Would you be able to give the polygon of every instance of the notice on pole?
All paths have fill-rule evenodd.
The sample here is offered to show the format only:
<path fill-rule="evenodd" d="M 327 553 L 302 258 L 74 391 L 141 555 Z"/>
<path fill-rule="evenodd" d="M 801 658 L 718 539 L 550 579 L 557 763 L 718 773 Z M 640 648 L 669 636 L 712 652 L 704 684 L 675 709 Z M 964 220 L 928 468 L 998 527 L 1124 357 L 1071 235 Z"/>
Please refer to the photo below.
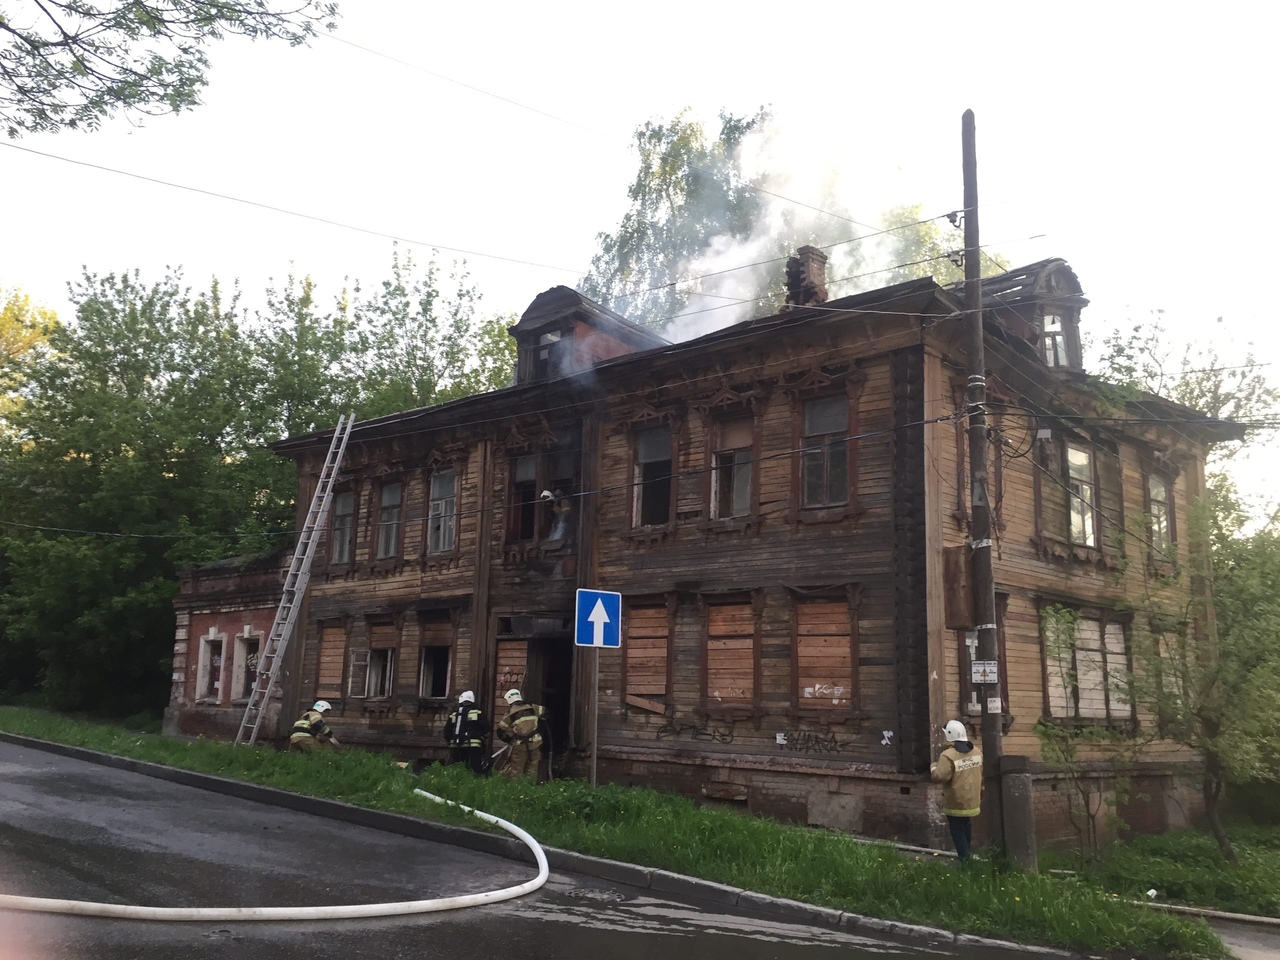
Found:
<path fill-rule="evenodd" d="M 975 684 L 993 684 L 999 682 L 998 661 L 990 660 L 973 660 L 971 664 L 971 682 Z"/>

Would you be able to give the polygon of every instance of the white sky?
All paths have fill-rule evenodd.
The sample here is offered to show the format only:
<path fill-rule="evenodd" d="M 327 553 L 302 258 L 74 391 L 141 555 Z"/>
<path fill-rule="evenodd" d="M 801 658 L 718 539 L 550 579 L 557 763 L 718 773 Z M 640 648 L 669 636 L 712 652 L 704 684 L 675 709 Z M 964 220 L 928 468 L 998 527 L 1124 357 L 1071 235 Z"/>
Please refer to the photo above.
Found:
<path fill-rule="evenodd" d="M 742 115 L 768 104 L 788 130 L 796 200 L 819 169 L 837 162 L 851 191 L 843 200 L 859 220 L 874 222 L 890 203 L 923 203 L 928 215 L 961 207 L 959 115 L 971 107 L 977 116 L 982 236 L 1015 264 L 1055 255 L 1071 262 L 1092 302 L 1082 321 L 1097 336 L 1163 308 L 1172 341 L 1209 343 L 1233 361 L 1253 342 L 1260 359 L 1271 361 L 1280 336 L 1274 324 L 1255 324 L 1264 281 L 1252 258 L 1267 262 L 1280 191 L 1273 171 L 1276 8 L 1223 2 L 1210 8 L 1148 3 L 980 3 L 975 27 L 957 3 L 729 3 L 555 4 L 346 0 L 338 36 L 423 68 L 417 70 L 322 37 L 308 48 L 230 41 L 216 47 L 204 106 L 181 116 L 113 123 L 97 133 L 27 136 L 17 144 L 409 238 L 420 260 L 437 244 L 566 267 L 559 271 L 469 257 L 470 268 L 489 311 L 521 310 L 539 292 L 557 283 L 573 284 L 589 264 L 597 234 L 618 224 L 636 163 L 627 143 L 634 127 L 648 118 L 668 119 L 685 106 L 710 119 L 722 107 Z M 387 273 L 391 241 L 3 148 L 4 216 L 0 286 L 18 287 L 65 313 L 65 283 L 84 265 L 97 272 L 138 268 L 153 278 L 167 265 L 181 265 L 193 286 L 239 278 L 250 303 L 259 300 L 268 277 L 310 273 L 324 296 L 336 294 L 348 275 L 374 283 Z M 1264 452 L 1241 475 L 1249 493 L 1263 496 L 1280 456 Z M 566 124 L 430 75 L 427 70 L 572 121 Z"/>

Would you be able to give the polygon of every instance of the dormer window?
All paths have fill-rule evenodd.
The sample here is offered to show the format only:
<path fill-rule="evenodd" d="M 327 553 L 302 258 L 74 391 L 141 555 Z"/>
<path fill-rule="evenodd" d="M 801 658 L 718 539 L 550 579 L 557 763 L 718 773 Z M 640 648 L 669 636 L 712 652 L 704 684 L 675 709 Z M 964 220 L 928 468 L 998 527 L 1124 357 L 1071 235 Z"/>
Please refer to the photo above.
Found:
<path fill-rule="evenodd" d="M 1066 367 L 1070 365 L 1068 357 L 1066 338 L 1061 316 L 1046 313 L 1043 320 L 1043 328 L 1042 343 L 1045 362 L 1051 367 Z"/>

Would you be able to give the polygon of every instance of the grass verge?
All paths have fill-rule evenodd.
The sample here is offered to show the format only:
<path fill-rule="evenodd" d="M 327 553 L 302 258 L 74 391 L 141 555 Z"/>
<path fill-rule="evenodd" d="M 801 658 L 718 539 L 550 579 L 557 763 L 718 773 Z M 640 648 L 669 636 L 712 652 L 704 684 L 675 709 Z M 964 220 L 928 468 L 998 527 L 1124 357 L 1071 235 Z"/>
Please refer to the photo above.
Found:
<path fill-rule="evenodd" d="M 1215 841 L 1205 832 L 1189 830 L 1157 836 L 1138 836 L 1130 844 L 1113 846 L 1097 861 L 1082 864 L 1078 857 L 1056 856 L 1052 865 L 1075 870 L 1089 883 L 1141 900 L 1149 889 L 1156 889 L 1159 899 L 1239 913 L 1280 918 L 1280 827 L 1234 827 L 1227 829 L 1239 861 L 1232 866 L 1221 859 Z"/>
<path fill-rule="evenodd" d="M 187 742 L 15 708 L 0 708 L 0 729 L 12 732 L 379 809 L 476 826 L 475 820 L 412 795 L 414 785 L 516 822 L 546 845 L 636 863 L 875 917 L 940 926 L 956 931 L 1059 946 L 1131 958 L 1223 958 L 1230 955 L 1205 923 L 1136 908 L 1083 880 L 1060 881 L 1044 875 L 1020 875 L 980 863 L 962 873 L 949 858 L 899 856 L 891 847 L 858 843 L 843 834 L 791 826 L 726 811 L 698 808 L 685 798 L 644 789 L 605 785 L 593 790 L 581 780 L 536 785 L 493 778 L 477 779 L 458 767 L 430 767 L 418 778 L 393 765 L 386 756 L 357 750 L 304 756 L 210 741 Z"/>

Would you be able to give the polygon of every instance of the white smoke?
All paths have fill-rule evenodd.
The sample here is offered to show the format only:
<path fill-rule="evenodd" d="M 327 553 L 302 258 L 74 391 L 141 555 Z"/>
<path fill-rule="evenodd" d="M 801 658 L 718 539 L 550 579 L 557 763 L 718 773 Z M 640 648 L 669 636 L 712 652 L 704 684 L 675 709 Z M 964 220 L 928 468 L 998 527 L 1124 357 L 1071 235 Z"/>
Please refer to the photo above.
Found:
<path fill-rule="evenodd" d="M 829 258 L 825 275 L 831 299 L 891 283 L 888 270 L 896 264 L 897 246 L 892 235 L 866 236 L 878 232 L 883 214 L 893 206 L 914 202 L 895 185 L 893 173 L 876 169 L 866 154 L 835 156 L 813 125 L 776 117 L 744 138 L 739 154 L 744 176 L 757 186 L 762 209 L 749 237 L 712 236 L 701 254 L 678 265 L 677 276 L 696 278 L 679 284 L 688 297 L 687 307 L 660 330 L 672 343 L 689 340 L 746 320 L 776 314 L 785 300 L 785 259 L 806 243 L 822 248 Z M 772 295 L 760 298 L 761 290 Z"/>

